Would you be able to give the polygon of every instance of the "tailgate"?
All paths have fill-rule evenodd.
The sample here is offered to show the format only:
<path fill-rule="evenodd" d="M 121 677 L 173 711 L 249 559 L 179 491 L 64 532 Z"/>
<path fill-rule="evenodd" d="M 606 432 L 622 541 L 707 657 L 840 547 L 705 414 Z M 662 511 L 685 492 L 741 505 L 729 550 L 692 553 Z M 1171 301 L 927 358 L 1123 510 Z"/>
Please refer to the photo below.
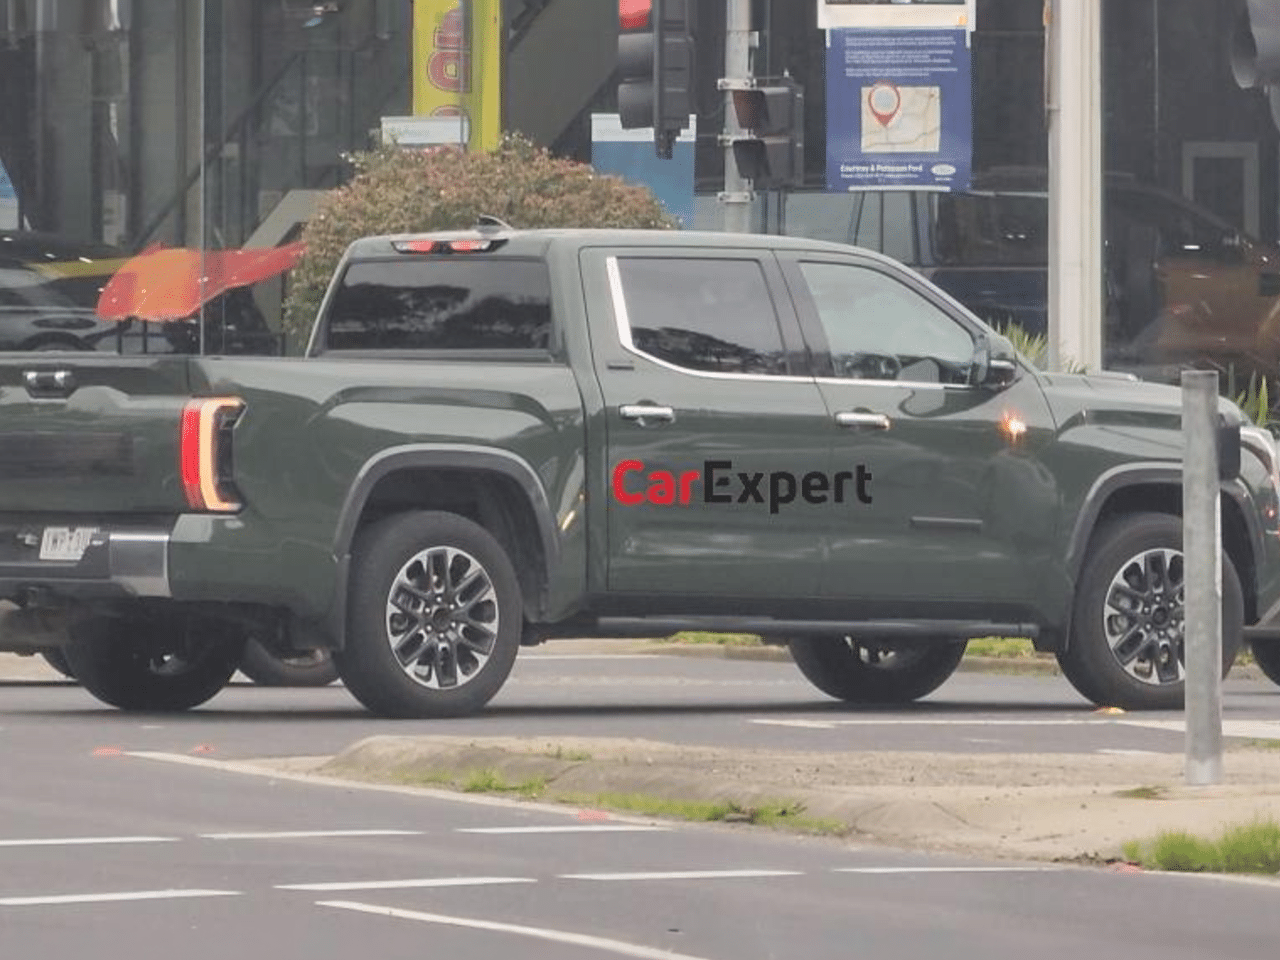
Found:
<path fill-rule="evenodd" d="M 180 461 L 182 414 L 188 398 L 188 359 L 175 357 L 36 355 L 0 357 L 0 514 L 102 516 L 126 514 L 175 515 L 187 508 Z"/>

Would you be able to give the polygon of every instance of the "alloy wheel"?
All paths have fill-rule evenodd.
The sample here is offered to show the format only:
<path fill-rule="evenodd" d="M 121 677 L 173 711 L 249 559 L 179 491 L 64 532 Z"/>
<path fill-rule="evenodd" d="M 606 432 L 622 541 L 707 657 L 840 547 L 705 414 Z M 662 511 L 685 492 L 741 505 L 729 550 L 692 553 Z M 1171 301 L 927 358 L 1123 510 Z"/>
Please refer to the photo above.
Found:
<path fill-rule="evenodd" d="M 394 656 L 405 673 L 418 684 L 433 689 L 451 689 L 461 687 L 479 675 L 494 652 L 499 630 L 498 599 L 490 574 L 474 556 L 454 547 L 435 547 L 419 552 L 402 566 L 389 593 L 386 608 L 386 634 Z"/>

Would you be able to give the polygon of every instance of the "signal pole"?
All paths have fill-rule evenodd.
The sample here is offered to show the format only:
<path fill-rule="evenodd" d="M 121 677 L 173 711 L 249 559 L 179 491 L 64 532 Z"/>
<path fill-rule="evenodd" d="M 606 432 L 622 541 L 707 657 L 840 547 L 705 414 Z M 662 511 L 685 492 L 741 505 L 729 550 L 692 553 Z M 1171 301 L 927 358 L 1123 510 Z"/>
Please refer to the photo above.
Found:
<path fill-rule="evenodd" d="M 743 177 L 738 167 L 733 146 L 734 138 L 742 136 L 745 132 L 740 126 L 733 101 L 733 91 L 750 89 L 753 85 L 752 62 L 753 37 L 751 0 L 726 0 L 725 76 L 717 86 L 725 93 L 724 124 L 724 189 L 720 197 L 724 232 L 752 233 L 752 215 L 754 195 L 751 182 Z"/>

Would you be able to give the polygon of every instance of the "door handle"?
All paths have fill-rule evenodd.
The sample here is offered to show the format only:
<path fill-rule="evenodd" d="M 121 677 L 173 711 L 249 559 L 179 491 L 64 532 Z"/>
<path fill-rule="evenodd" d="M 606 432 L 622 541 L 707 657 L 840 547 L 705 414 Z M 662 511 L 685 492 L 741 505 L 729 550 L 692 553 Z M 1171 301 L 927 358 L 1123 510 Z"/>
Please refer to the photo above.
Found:
<path fill-rule="evenodd" d="M 75 391 L 76 387 L 74 374 L 68 370 L 44 371 L 28 370 L 23 372 L 23 380 L 28 393 L 34 396 L 55 397 L 66 397 Z"/>
<path fill-rule="evenodd" d="M 835 415 L 835 420 L 839 426 L 848 428 L 886 430 L 890 429 L 891 421 L 886 415 L 873 413 L 845 412 L 840 412 Z"/>
<path fill-rule="evenodd" d="M 629 405 L 623 405 L 618 409 L 623 419 L 638 421 L 643 427 L 646 421 L 663 422 L 667 423 L 675 421 L 675 413 L 672 407 L 648 404 L 633 404 Z"/>

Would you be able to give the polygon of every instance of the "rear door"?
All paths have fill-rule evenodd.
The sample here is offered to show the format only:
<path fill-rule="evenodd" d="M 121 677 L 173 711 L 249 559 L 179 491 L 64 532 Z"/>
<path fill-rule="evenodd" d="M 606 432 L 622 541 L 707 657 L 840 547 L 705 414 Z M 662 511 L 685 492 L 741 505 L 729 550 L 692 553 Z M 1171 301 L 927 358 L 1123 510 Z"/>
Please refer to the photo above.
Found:
<path fill-rule="evenodd" d="M 0 355 L 0 515 L 59 516 L 175 515 L 187 508 L 179 460 L 183 408 L 188 399 L 187 361 L 179 358 L 105 357 L 72 353 L 30 353 Z"/>
<path fill-rule="evenodd" d="M 798 486 L 805 474 L 825 471 L 829 453 L 826 407 L 808 369 L 793 311 L 774 256 L 767 250 L 664 248 L 589 250 L 583 253 L 588 302 L 608 321 L 594 324 L 592 340 L 595 368 L 606 407 L 607 452 L 604 470 L 609 593 L 701 596 L 782 599 L 817 597 L 829 507 L 805 501 Z"/>

